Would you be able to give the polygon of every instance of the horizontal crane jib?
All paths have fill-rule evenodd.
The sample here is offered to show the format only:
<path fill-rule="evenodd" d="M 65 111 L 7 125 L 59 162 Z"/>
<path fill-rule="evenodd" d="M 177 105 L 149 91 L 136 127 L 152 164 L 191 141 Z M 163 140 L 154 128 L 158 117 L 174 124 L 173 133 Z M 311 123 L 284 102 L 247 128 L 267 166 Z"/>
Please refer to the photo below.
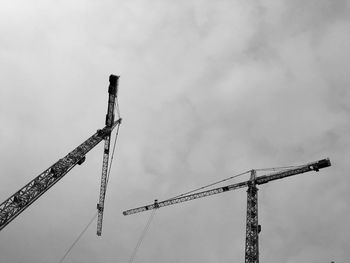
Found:
<path fill-rule="evenodd" d="M 246 181 L 217 188 L 188 195 L 183 196 L 176 198 L 170 199 L 152 204 L 128 210 L 124 211 L 122 215 L 129 215 L 158 208 L 188 201 L 221 193 L 229 191 L 238 189 L 249 186 L 252 182 L 252 180 Z M 263 184 L 275 180 L 307 172 L 312 171 L 318 171 L 323 168 L 331 166 L 330 159 L 323 159 L 318 161 L 309 163 L 298 167 L 293 169 L 289 169 L 279 172 L 268 175 L 260 176 L 255 179 L 255 184 Z"/>

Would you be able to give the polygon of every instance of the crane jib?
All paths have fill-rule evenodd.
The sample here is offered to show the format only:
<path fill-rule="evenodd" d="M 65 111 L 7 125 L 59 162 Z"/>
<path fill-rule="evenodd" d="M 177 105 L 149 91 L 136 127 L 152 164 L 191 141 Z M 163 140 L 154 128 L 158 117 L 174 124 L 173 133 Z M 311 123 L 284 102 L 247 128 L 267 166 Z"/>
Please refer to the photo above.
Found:
<path fill-rule="evenodd" d="M 184 202 L 196 199 L 213 195 L 241 188 L 247 186 L 250 181 L 246 181 L 239 183 L 230 185 L 209 190 L 193 194 L 187 195 L 181 197 L 165 200 L 166 201 L 157 202 L 156 205 L 154 204 L 149 205 L 133 209 L 128 210 L 123 212 L 123 215 L 129 215 L 153 209 L 167 206 Z"/>
<path fill-rule="evenodd" d="M 325 168 L 331 166 L 331 163 L 329 159 L 322 159 L 322 160 L 304 165 L 294 169 L 290 169 L 276 173 L 268 175 L 258 177 L 256 180 L 256 184 L 263 184 L 271 181 L 299 174 L 311 171 L 316 171 L 317 173 L 320 169 Z"/>
<path fill-rule="evenodd" d="M 181 196 L 176 198 L 170 199 L 152 204 L 124 211 L 122 215 L 129 215 L 162 207 L 184 202 L 204 197 L 229 191 L 234 190 L 252 185 L 253 183 L 258 184 L 263 184 L 273 180 L 281 179 L 282 178 L 311 171 L 318 171 L 323 168 L 331 166 L 330 159 L 323 159 L 318 161 L 309 163 L 296 168 L 290 169 L 268 175 L 260 176 L 254 180 L 250 180 L 217 188 L 209 190 L 188 195 Z"/>

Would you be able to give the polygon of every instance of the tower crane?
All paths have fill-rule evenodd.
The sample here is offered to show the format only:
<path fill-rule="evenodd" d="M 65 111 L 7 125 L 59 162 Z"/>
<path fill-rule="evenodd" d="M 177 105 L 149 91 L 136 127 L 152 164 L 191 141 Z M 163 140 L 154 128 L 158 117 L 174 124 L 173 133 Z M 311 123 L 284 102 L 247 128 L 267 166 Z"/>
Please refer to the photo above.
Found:
<path fill-rule="evenodd" d="M 159 208 L 180 203 L 229 191 L 247 187 L 247 203 L 246 226 L 245 255 L 245 263 L 259 263 L 258 233 L 261 231 L 261 227 L 258 223 L 258 190 L 257 185 L 261 185 L 275 180 L 282 179 L 287 177 L 312 171 L 318 172 L 320 169 L 331 166 L 330 160 L 328 158 L 303 165 L 266 175 L 256 177 L 256 170 L 250 170 L 251 175 L 249 180 L 238 183 L 191 194 L 184 195 L 159 202 L 157 200 L 152 204 L 124 211 L 124 216 Z"/>
<path fill-rule="evenodd" d="M 115 117 L 114 113 L 116 102 L 119 76 L 110 75 L 108 92 L 109 94 L 107 115 L 106 116 L 105 127 L 96 131 L 93 135 L 77 147 L 44 171 L 0 204 L 0 231 L 49 189 L 67 174 L 71 169 L 77 165 L 81 165 L 86 159 L 85 155 L 103 140 L 105 140 L 103 159 L 102 174 L 100 192 L 100 196 L 98 206 L 98 221 L 97 234 L 101 235 L 103 212 L 107 181 L 107 170 L 109 155 L 109 151 L 111 132 L 115 128 L 119 129 L 122 120 L 120 117 L 115 121 Z"/>

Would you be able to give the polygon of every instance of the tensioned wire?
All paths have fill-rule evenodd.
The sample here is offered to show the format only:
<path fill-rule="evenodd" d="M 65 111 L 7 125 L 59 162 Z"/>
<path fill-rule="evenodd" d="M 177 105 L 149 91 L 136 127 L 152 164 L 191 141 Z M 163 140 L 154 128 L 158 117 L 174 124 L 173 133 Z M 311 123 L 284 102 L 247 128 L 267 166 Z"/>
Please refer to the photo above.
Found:
<path fill-rule="evenodd" d="M 136 245 L 133 251 L 128 263 L 132 263 L 135 259 L 137 253 L 141 245 L 146 234 L 149 229 L 151 223 L 154 217 L 156 209 L 153 209 L 150 215 L 146 225 L 142 232 Z M 170 199 L 168 199 L 165 201 L 169 200 L 183 196 L 197 191 L 214 185 L 231 179 L 245 174 L 251 171 L 247 171 L 247 172 L 242 173 L 219 181 L 196 189 L 190 191 L 177 196 Z"/>
<path fill-rule="evenodd" d="M 150 215 L 146 225 L 142 232 L 136 245 L 128 262 L 131 263 L 133 262 L 140 247 L 146 234 L 149 229 L 151 223 L 154 217 L 156 210 L 157 209 L 153 209 Z"/>
<path fill-rule="evenodd" d="M 221 183 L 232 179 L 238 177 L 242 176 L 246 174 L 251 173 L 252 170 L 248 170 L 239 174 L 223 179 L 207 185 L 197 188 L 187 192 L 181 194 L 171 198 L 165 200 L 163 201 L 168 201 L 191 194 L 196 192 Z M 256 171 L 277 171 L 300 167 L 301 166 L 284 166 L 282 167 L 267 168 L 253 169 Z"/>
<path fill-rule="evenodd" d="M 202 187 L 197 188 L 193 190 L 186 192 L 171 198 L 170 198 L 163 201 L 167 201 L 187 195 L 209 187 L 232 179 L 246 174 L 251 172 L 249 171 L 251 170 L 244 172 L 221 180 L 204 186 Z"/>
<path fill-rule="evenodd" d="M 66 257 L 70 252 L 86 231 L 93 222 L 97 216 L 98 214 L 98 212 L 95 212 L 95 213 L 92 218 L 91 218 L 89 222 L 78 236 L 72 244 L 68 249 L 60 260 L 59 263 L 62 263 Z"/>
<path fill-rule="evenodd" d="M 98 212 L 95 212 L 95 213 L 88 223 L 77 237 L 70 247 L 67 250 L 63 256 L 60 260 L 59 263 L 62 263 L 66 257 L 78 242 L 96 218 L 98 214 Z M 117 127 L 117 131 L 115 137 L 112 154 L 111 157 L 109 168 L 107 175 L 106 185 L 106 189 L 105 194 L 107 190 L 107 185 L 108 183 L 112 165 L 117 139 L 119 133 L 120 121 Z M 117 101 L 117 107 L 118 117 L 120 118 L 119 104 L 118 103 L 116 98 L 115 104 Z"/>

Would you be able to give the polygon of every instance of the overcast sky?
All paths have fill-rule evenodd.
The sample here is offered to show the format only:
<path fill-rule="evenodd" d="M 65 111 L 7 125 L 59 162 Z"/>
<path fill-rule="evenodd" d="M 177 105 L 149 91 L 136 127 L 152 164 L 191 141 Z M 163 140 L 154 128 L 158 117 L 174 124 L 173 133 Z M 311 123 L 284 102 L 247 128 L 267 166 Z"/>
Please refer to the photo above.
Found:
<path fill-rule="evenodd" d="M 118 1 L 114 0 L 40 1 L 0 1 L 0 152 L 1 158 L 0 203 L 81 143 L 104 125 L 107 103 L 108 75 L 120 75 L 119 98 L 121 114 L 123 118 L 107 193 L 102 237 L 96 237 L 95 221 L 63 262 L 127 262 L 149 217 L 150 212 L 124 217 L 122 211 L 167 198 L 250 169 L 303 164 L 328 157 L 332 160 L 332 167 L 259 186 L 260 262 L 311 263 L 332 262 L 347 262 L 350 257 L 349 211 L 350 97 L 349 86 L 350 50 L 350 0 L 281 0 L 277 1 L 255 0 Z M 246 190 L 240 190 L 168 207 L 158 210 L 134 262 L 152 263 L 223 262 L 244 262 L 246 206 Z M 96 211 L 99 193 L 103 148 L 102 143 L 90 152 L 84 165 L 75 168 L 0 233 L 0 262 L 57 263 Z M 247 179 L 238 177 L 233 183 Z"/>

